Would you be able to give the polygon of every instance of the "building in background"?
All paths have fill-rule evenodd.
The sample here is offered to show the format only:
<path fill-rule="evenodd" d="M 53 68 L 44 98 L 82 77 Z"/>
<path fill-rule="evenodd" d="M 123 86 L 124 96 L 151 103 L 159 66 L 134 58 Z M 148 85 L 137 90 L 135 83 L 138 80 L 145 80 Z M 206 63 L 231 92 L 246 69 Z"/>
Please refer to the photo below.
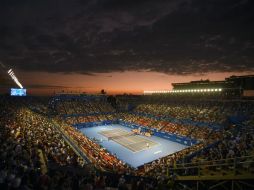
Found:
<path fill-rule="evenodd" d="M 254 97 L 254 75 L 248 75 L 244 76 L 232 76 L 222 81 L 213 81 L 207 80 L 193 81 L 185 83 L 172 83 L 173 89 L 171 92 L 174 93 L 182 94 L 187 93 L 195 94 L 220 95 L 226 97 Z"/>

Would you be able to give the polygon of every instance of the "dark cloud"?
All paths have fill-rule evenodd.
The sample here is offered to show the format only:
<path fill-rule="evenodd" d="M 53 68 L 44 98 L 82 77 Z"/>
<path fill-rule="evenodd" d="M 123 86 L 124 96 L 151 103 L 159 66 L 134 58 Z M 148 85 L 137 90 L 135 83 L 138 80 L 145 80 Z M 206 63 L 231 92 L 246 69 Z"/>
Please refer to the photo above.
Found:
<path fill-rule="evenodd" d="M 135 70 L 157 71 L 172 74 L 189 74 L 222 71 L 254 71 L 254 35 L 254 3 L 250 0 L 156 0 L 75 0 L 71 1 L 65 0 L 43 0 L 34 1 L 30 0 L 22 1 L 11 0 L 13 1 L 1 1 L 0 8 L 0 57 L 6 64 L 25 71 L 40 71 L 90 74 L 104 72 Z"/>
<path fill-rule="evenodd" d="M 4 88 L 10 86 L 10 84 L 12 84 L 10 80 L 6 77 L 4 75 L 0 75 L 0 88 Z"/>
<path fill-rule="evenodd" d="M 13 85 L 13 80 L 12 82 L 11 78 L 7 73 L 7 69 L 5 65 L 0 61 L 0 88 L 5 88 L 11 85 L 12 83 Z"/>

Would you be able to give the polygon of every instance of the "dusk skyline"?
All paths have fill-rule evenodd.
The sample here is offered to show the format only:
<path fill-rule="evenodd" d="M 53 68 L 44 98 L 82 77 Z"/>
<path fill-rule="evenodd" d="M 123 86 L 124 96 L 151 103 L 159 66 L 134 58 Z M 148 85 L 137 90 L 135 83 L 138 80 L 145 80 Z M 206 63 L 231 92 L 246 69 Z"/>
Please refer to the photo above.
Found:
<path fill-rule="evenodd" d="M 8 68 L 12 68 L 21 82 L 31 94 L 40 94 L 51 93 L 56 90 L 64 90 L 96 93 L 103 89 L 110 93 L 140 93 L 144 90 L 160 90 L 171 89 L 170 83 L 204 79 L 221 80 L 232 75 L 241 75 L 254 74 L 254 3 L 250 0 L 173 0 L 169 1 L 161 0 L 154 1 L 150 0 L 125 0 L 121 1 L 115 0 L 90 0 L 86 1 L 78 0 L 70 1 L 66 0 L 22 1 L 0 1 L 0 61 Z M 0 78 L 1 84 L 1 90 L 15 86 L 5 75 L 6 71 L 2 69 Z"/>

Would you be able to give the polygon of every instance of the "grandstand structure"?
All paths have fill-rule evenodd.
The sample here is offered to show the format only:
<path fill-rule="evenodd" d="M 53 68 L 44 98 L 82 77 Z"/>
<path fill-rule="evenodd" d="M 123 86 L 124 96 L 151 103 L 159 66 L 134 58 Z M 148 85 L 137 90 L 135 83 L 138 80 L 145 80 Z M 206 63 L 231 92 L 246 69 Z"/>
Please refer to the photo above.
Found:
<path fill-rule="evenodd" d="M 181 83 L 172 83 L 173 89 L 171 90 L 158 90 L 154 91 L 150 90 L 149 91 L 145 90 L 143 95 L 161 95 L 182 96 L 194 98 L 196 97 L 201 98 L 199 97 L 206 98 L 222 98 L 227 99 L 238 98 L 253 99 L 254 97 L 254 75 L 246 75 L 244 76 L 231 76 L 220 81 L 200 80 Z"/>
<path fill-rule="evenodd" d="M 84 115 L 80 114 L 79 111 L 74 111 L 78 115 L 70 117 L 66 117 L 66 122 L 79 128 L 83 128 L 84 126 L 91 127 L 95 125 L 99 125 L 103 122 L 117 122 L 130 124 L 133 126 L 142 126 L 144 130 L 150 129 L 150 131 L 160 131 L 188 138 L 198 140 L 192 142 L 189 150 L 192 154 L 188 153 L 184 158 L 185 162 L 181 164 L 182 156 L 172 168 L 169 165 L 164 174 L 170 179 L 174 178 L 175 186 L 181 189 L 181 185 L 192 188 L 205 188 L 207 184 L 211 185 L 211 189 L 221 188 L 229 183 L 231 188 L 236 188 L 239 186 L 248 188 L 252 187 L 251 179 L 253 179 L 253 150 L 242 156 L 229 157 L 225 155 L 215 160 L 208 160 L 203 158 L 202 154 L 205 154 L 215 147 L 220 146 L 221 142 L 230 137 L 220 136 L 222 132 L 228 132 L 237 134 L 237 130 L 242 130 L 252 124 L 247 122 L 252 122 L 253 102 L 246 100 L 236 100 L 200 101 L 192 101 L 182 102 L 182 100 L 172 102 L 166 98 L 161 100 L 163 102 L 156 102 L 157 98 L 153 96 L 135 97 L 134 105 L 130 105 L 129 98 L 120 97 L 117 101 L 120 104 L 126 105 L 124 110 L 116 110 L 112 109 L 99 113 Z M 155 167 L 148 163 L 144 167 L 146 168 L 148 176 L 153 176 L 156 171 Z M 74 114 L 63 110 L 71 110 L 68 102 L 61 105 L 66 108 L 59 108 L 64 112 L 59 111 L 63 114 Z M 249 133 L 253 132 L 252 128 L 248 128 Z M 104 103 L 108 104 L 112 103 L 104 100 Z M 169 155 L 165 160 L 169 159 L 173 155 Z M 204 159 L 201 163 L 195 160 L 200 160 Z M 184 151 L 188 152 L 188 148 Z"/>
<path fill-rule="evenodd" d="M 224 79 L 226 80 L 218 81 L 203 80 L 197 81 L 193 81 L 185 83 L 172 83 L 173 89 L 172 93 L 173 92 L 178 93 L 199 93 L 206 94 L 210 93 L 214 94 L 215 93 L 221 95 L 219 96 L 224 96 L 232 98 L 233 97 L 254 97 L 254 75 L 248 75 L 244 76 L 233 76 L 226 78 Z"/>
<path fill-rule="evenodd" d="M 3 96 L 0 100 L 0 105 L 4 111 L 1 114 L 1 140 L 5 147 L 15 147 L 16 152 L 22 152 L 28 157 L 33 155 L 34 160 L 29 160 L 39 165 L 27 164 L 31 171 L 36 172 L 39 177 L 47 175 L 53 179 L 53 175 L 60 175 L 63 179 L 76 180 L 68 174 L 74 176 L 86 176 L 90 173 L 98 173 L 113 181 L 105 185 L 116 189 L 120 176 L 124 175 L 126 186 L 130 188 L 133 181 L 140 183 L 143 179 L 146 184 L 154 189 L 161 187 L 167 189 L 254 189 L 254 167 L 254 102 L 248 99 L 244 100 L 232 98 L 212 100 L 204 99 L 191 99 L 192 96 L 185 99 L 183 97 L 150 95 L 146 96 L 120 96 L 110 97 L 103 95 L 58 94 L 53 97 L 11 97 Z M 158 147 L 160 143 L 156 142 L 155 137 L 181 145 L 183 148 L 179 149 L 161 157 L 154 157 L 160 154 L 160 151 L 151 152 L 153 160 L 134 167 L 121 157 L 102 145 L 111 143 L 115 146 L 123 148 L 117 151 L 125 151 L 126 148 L 134 153 L 130 155 L 145 152 L 145 158 L 150 156 L 149 150 Z M 13 167 L 9 167 L 8 157 L 1 150 L 1 155 L 8 165 L 1 167 L 10 173 L 14 172 Z M 103 129 L 97 132 L 100 138 L 94 138 L 83 130 L 97 130 L 99 126 Z M 136 136 L 132 133 L 132 129 L 139 129 L 143 134 L 148 133 L 153 137 Z M 9 152 L 20 164 L 25 158 L 16 157 L 14 153 Z M 29 171 L 22 171 L 24 175 L 15 174 L 20 180 L 25 175 Z M 115 129 L 113 125 L 122 125 L 123 129 Z M 23 148 L 18 147 L 16 142 L 21 142 Z M 55 173 L 62 171 L 64 176 Z M 5 178 L 7 184 L 12 182 Z M 4 152 L 8 152 L 11 148 L 7 148 Z M 35 189 L 37 184 L 31 184 Z M 129 128 L 129 132 L 122 130 Z M 215 86 L 219 89 L 223 87 Z M 194 82 L 194 86 L 198 84 Z"/>

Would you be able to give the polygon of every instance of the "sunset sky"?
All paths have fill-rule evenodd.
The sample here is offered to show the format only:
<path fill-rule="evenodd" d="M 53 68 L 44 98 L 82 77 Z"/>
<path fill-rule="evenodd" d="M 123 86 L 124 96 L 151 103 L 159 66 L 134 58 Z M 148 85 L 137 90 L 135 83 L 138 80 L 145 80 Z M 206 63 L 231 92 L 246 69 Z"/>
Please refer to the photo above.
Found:
<path fill-rule="evenodd" d="M 97 93 L 103 88 L 109 93 L 140 93 L 144 90 L 165 90 L 171 89 L 171 82 L 185 82 L 202 79 L 221 80 L 232 75 L 254 74 L 254 1 L 250 0 L 104 0 L 10 0 L 0 1 L 0 60 L 3 66 L 0 67 L 0 92 L 8 91 L 8 87 L 15 87 L 14 83 L 8 79 L 6 72 L 11 67 L 22 84 L 27 88 L 30 94 L 49 94 L 63 90 L 68 91 Z"/>

